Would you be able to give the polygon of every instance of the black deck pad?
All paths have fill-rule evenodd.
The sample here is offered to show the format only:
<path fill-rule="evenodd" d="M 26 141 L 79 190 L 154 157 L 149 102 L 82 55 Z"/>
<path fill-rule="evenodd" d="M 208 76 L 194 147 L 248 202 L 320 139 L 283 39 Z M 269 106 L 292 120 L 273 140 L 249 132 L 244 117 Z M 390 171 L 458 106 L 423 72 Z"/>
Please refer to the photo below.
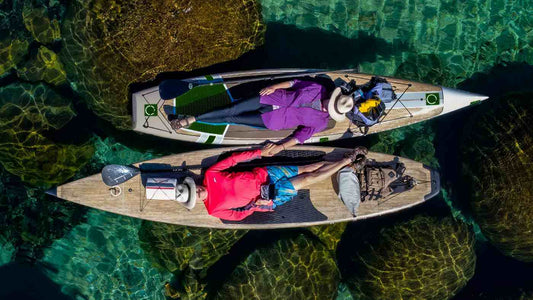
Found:
<path fill-rule="evenodd" d="M 310 199 L 309 190 L 299 190 L 297 196 L 288 202 L 276 208 L 274 212 L 255 212 L 243 220 L 239 221 L 233 221 L 221 220 L 225 224 L 275 224 L 292 223 L 313 222 L 327 220 L 327 217 L 316 209 L 313 205 Z"/>
<path fill-rule="evenodd" d="M 296 166 L 310 164 L 322 161 L 324 156 L 326 153 L 322 151 L 289 150 L 285 150 L 272 157 L 264 157 L 250 161 L 242 162 L 226 170 L 229 172 L 249 171 L 255 167 L 261 167 L 279 165 L 277 166 L 286 165 L 291 165 Z M 218 157 L 217 161 L 221 161 L 235 152 L 224 152 Z"/>

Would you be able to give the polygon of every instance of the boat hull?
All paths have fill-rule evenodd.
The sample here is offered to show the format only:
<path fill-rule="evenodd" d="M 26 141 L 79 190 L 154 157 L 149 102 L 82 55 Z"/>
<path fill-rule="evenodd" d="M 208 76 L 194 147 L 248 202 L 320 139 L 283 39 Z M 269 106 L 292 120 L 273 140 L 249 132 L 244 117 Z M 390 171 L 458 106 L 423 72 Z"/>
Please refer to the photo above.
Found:
<path fill-rule="evenodd" d="M 243 87 L 252 83 L 240 84 L 234 82 L 235 78 L 267 77 L 263 80 L 252 84 L 256 87 L 261 84 L 265 86 L 273 83 L 269 77 L 282 76 L 286 77 L 291 75 L 313 70 L 306 70 L 280 69 L 278 70 L 265 70 L 229 73 L 212 75 L 187 79 L 185 81 L 200 83 L 212 83 L 212 85 L 194 88 L 195 92 L 189 92 L 175 99 L 166 100 L 160 99 L 158 86 L 137 92 L 132 95 L 132 108 L 133 130 L 142 133 L 172 139 L 191 142 L 211 144 L 238 145 L 248 145 L 260 143 L 266 140 L 277 141 L 289 135 L 293 130 L 272 131 L 233 124 L 202 124 L 198 122 L 188 128 L 176 131 L 171 128 L 168 118 L 168 114 L 189 114 L 193 112 L 204 112 L 214 108 L 229 104 L 236 100 L 236 96 Z M 368 134 L 394 129 L 430 119 L 462 108 L 488 98 L 484 96 L 447 88 L 400 79 L 385 77 L 392 85 L 399 97 L 401 94 L 401 103 L 386 103 L 388 113 L 381 122 L 369 128 Z M 305 143 L 314 143 L 361 136 L 362 132 L 348 121 L 338 122 L 331 120 L 327 129 L 314 135 Z M 344 71 L 322 72 L 333 80 L 349 81 L 353 79 L 359 84 L 367 83 L 373 75 Z M 196 104 L 198 111 L 190 108 Z M 294 75 L 295 79 L 302 76 Z M 186 105 L 182 103 L 187 102 L 192 102 Z"/>
<path fill-rule="evenodd" d="M 209 215 L 203 203 L 199 203 L 190 211 L 175 201 L 169 200 L 146 200 L 145 183 L 148 175 L 137 176 L 111 189 L 103 183 L 101 173 L 56 187 L 54 191 L 57 197 L 86 206 L 114 213 L 142 219 L 187 226 L 231 229 L 267 229 L 299 227 L 359 220 L 391 213 L 420 204 L 437 194 L 439 190 L 438 174 L 420 163 L 404 158 L 398 158 L 406 167 L 405 174 L 414 177 L 419 183 L 413 189 L 378 200 L 361 202 L 357 217 L 353 217 L 338 197 L 336 191 L 338 190 L 335 176 L 315 184 L 307 189 L 299 191 L 298 196 L 273 212 L 264 213 L 258 212 L 240 222 L 228 222 Z M 245 148 L 226 148 L 199 151 L 174 155 L 148 161 L 142 163 L 152 166 L 187 166 L 196 174 L 214 163 L 221 153 Z M 323 147 L 297 146 L 295 150 L 283 151 L 277 158 L 281 157 L 293 163 L 311 161 L 320 157 L 330 160 L 337 159 L 350 149 Z M 382 161 L 393 161 L 395 156 L 370 152 L 367 157 Z M 184 173 L 175 172 L 156 175 L 161 177 L 184 176 Z"/>

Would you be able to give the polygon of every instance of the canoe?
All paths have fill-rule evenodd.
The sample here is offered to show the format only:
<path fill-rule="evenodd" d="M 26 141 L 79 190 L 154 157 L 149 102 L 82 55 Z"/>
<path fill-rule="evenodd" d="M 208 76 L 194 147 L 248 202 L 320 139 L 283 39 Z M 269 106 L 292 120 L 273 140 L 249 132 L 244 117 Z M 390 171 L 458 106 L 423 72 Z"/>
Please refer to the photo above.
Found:
<path fill-rule="evenodd" d="M 244 95 L 255 93 L 261 88 L 277 82 L 305 76 L 313 77 L 327 75 L 338 84 L 354 79 L 360 85 L 369 81 L 372 75 L 358 73 L 352 70 L 327 71 L 300 69 L 278 69 L 276 70 L 262 70 L 216 74 L 186 79 L 182 81 L 200 85 L 173 99 L 165 100 L 161 99 L 158 86 L 132 93 L 132 110 L 133 130 L 138 132 L 176 140 L 210 144 L 243 145 L 257 144 L 266 140 L 277 141 L 289 135 L 293 130 L 274 131 L 233 124 L 209 124 L 197 122 L 185 129 L 173 130 L 167 118 L 168 114 L 200 114 L 229 104 Z M 405 126 L 433 118 L 468 106 L 489 98 L 485 96 L 449 88 L 388 77 L 384 77 L 391 83 L 397 95 L 402 95 L 400 103 L 387 103 L 387 114 L 381 122 L 371 127 L 367 134 L 380 132 Z M 349 121 L 336 122 L 330 119 L 327 129 L 311 137 L 305 143 L 313 143 L 360 136 L 364 134 Z"/>
<path fill-rule="evenodd" d="M 233 229 L 265 229 L 299 227 L 359 220 L 391 213 L 417 205 L 438 194 L 440 187 L 438 173 L 418 162 L 404 158 L 396 158 L 405 164 L 406 170 L 404 174 L 412 176 L 418 183 L 414 188 L 405 192 L 390 195 L 379 200 L 365 201 L 361 203 L 355 218 L 336 195 L 337 188 L 336 177 L 316 183 L 307 189 L 300 190 L 295 198 L 270 213 L 256 212 L 242 221 L 224 221 L 209 215 L 203 203 L 199 203 L 190 211 L 175 201 L 171 200 L 147 200 L 144 184 L 148 177 L 178 177 L 184 177 L 182 172 L 162 173 L 143 173 L 119 185 L 120 193 L 116 195 L 117 190 L 105 185 L 100 174 L 94 175 L 62 185 L 48 191 L 48 193 L 62 199 L 90 207 L 114 213 L 142 219 L 187 226 Z M 311 163 L 323 157 L 328 160 L 335 160 L 351 149 L 312 146 L 299 146 L 291 150 L 282 151 L 273 158 L 264 158 L 245 163 L 252 166 L 266 165 L 285 161 L 294 164 Z M 143 166 L 149 166 L 153 171 L 158 165 L 168 169 L 168 166 L 187 166 L 193 173 L 200 174 L 200 170 L 212 165 L 222 153 L 244 148 L 234 148 L 211 149 L 173 155 L 143 162 Z M 395 156 L 370 152 L 367 157 L 382 162 L 395 160 Z"/>

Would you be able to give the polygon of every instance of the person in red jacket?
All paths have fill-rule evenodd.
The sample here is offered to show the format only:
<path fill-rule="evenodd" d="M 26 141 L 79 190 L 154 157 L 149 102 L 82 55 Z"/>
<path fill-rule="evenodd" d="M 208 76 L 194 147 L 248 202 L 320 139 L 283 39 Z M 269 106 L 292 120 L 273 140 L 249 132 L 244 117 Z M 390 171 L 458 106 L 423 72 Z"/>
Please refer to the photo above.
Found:
<path fill-rule="evenodd" d="M 227 169 L 241 162 L 270 155 L 271 148 L 276 145 L 268 144 L 264 148 L 234 153 L 229 157 L 216 163 L 205 172 L 203 185 L 196 185 L 197 200 L 203 201 L 210 215 L 226 220 L 241 220 L 257 211 L 262 212 L 271 212 L 278 206 L 283 204 L 290 200 L 297 194 L 297 190 L 314 183 L 328 178 L 344 167 L 356 161 L 360 164 L 364 164 L 364 156 L 367 152 L 366 148 L 358 147 L 351 153 L 341 160 L 332 162 L 325 161 L 303 166 L 277 166 L 257 167 L 247 172 L 228 172 Z"/>

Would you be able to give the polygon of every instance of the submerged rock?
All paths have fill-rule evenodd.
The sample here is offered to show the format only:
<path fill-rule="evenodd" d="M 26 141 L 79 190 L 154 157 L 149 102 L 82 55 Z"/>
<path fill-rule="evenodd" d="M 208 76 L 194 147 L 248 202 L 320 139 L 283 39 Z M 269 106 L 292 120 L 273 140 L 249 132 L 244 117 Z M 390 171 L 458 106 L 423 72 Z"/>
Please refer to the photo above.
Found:
<path fill-rule="evenodd" d="M 28 47 L 29 45 L 28 41 L 21 39 L 12 39 L 8 38 L 0 41 L 0 77 L 4 75 L 13 68 L 15 68 L 18 63 L 22 61 L 23 57 L 27 54 Z"/>
<path fill-rule="evenodd" d="M 128 111 L 128 87 L 130 83 L 151 80 L 159 73 L 167 71 L 186 71 L 233 59 L 262 43 L 264 27 L 260 20 L 259 4 L 254 1 L 231 0 L 204 1 L 200 0 L 186 1 L 152 1 L 146 0 L 124 1 L 78 1 L 69 2 L 68 15 L 62 25 L 64 44 L 60 56 L 65 65 L 72 86 L 98 115 L 110 121 L 116 126 L 123 129 L 131 129 L 131 117 Z"/>
<path fill-rule="evenodd" d="M 43 44 L 48 44 L 53 42 L 61 37 L 58 20 L 54 19 L 50 20 L 48 15 L 48 11 L 46 7 L 34 7 L 28 4 L 30 2 L 26 2 L 23 9 L 22 14 L 24 24 L 26 28 L 32 35 L 35 40 Z"/>
<path fill-rule="evenodd" d="M 22 79 L 35 82 L 38 81 L 43 81 L 52 85 L 60 85 L 66 82 L 66 74 L 60 61 L 56 53 L 45 47 L 41 46 L 34 57 L 22 66 L 17 68 L 17 72 Z"/>
<path fill-rule="evenodd" d="M 227 254 L 230 249 L 240 238 L 246 234 L 247 230 L 226 230 L 180 226 L 154 222 L 144 221 L 139 232 L 139 236 L 142 248 L 153 265 L 161 269 L 174 273 L 178 277 L 180 287 L 173 287 L 174 294 L 184 299 L 192 299 L 203 298 L 207 295 L 204 289 L 206 285 L 205 278 L 208 269 L 223 256 Z"/>
<path fill-rule="evenodd" d="M 343 275 L 350 288 L 355 299 L 409 299 L 413 298 L 428 299 L 448 299 L 454 296 L 469 280 L 473 275 L 475 270 L 476 256 L 474 248 L 474 235 L 472 231 L 465 223 L 456 221 L 451 217 L 440 219 L 433 217 L 419 216 L 412 220 L 382 229 L 380 233 L 355 242 L 355 246 L 351 246 L 345 251 L 350 257 L 347 264 L 343 266 Z"/>
<path fill-rule="evenodd" d="M 348 223 L 346 221 L 341 223 L 337 223 L 329 225 L 323 225 L 310 227 L 308 228 L 313 234 L 317 236 L 322 243 L 331 251 L 335 251 L 338 243 L 339 243 Z"/>
<path fill-rule="evenodd" d="M 531 125 L 533 121 L 533 93 L 508 95 L 499 99 L 493 99 L 481 107 L 479 112 L 471 117 L 469 125 L 465 131 L 462 151 L 464 156 L 462 168 L 465 180 L 469 185 L 473 217 L 480 227 L 482 232 L 489 241 L 504 254 L 525 262 L 533 262 L 533 188 L 533 131 Z"/>
<path fill-rule="evenodd" d="M 0 162 L 9 172 L 18 176 L 24 181 L 36 185 L 56 185 L 73 176 L 75 172 L 89 160 L 93 153 L 93 148 L 90 144 L 80 145 L 70 145 L 56 144 L 44 135 L 45 132 L 63 127 L 75 114 L 68 101 L 43 84 L 36 85 L 22 84 L 15 83 L 0 89 Z"/>
<path fill-rule="evenodd" d="M 142 247 L 154 264 L 163 269 L 173 272 L 179 271 L 189 267 L 195 270 L 204 270 L 216 262 L 219 258 L 228 253 L 229 250 L 248 230 L 223 230 L 173 225 L 156 222 L 145 221 L 142 225 L 139 235 Z"/>
<path fill-rule="evenodd" d="M 285 238 L 278 240 L 269 246 L 262 246 L 255 250 L 226 278 L 224 283 L 218 291 L 215 298 L 220 299 L 335 299 L 339 282 L 339 274 L 335 261 L 327 247 L 318 241 L 308 238 L 301 234 L 292 238 Z"/>

